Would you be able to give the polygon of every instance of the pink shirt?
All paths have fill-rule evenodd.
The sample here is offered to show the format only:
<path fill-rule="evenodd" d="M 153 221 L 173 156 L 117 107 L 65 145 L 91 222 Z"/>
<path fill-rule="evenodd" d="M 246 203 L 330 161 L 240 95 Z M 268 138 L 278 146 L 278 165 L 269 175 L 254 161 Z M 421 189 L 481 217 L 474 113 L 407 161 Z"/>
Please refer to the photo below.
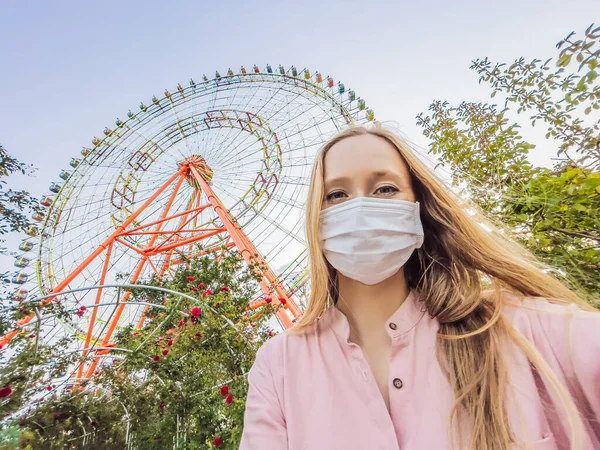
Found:
<path fill-rule="evenodd" d="M 438 450 L 451 449 L 449 434 L 449 417 L 454 401 L 453 392 L 435 357 L 436 335 L 439 325 L 436 319 L 429 317 L 415 292 L 411 292 L 399 309 L 390 317 L 385 326 L 392 343 L 389 378 L 390 415 L 359 345 L 348 342 L 349 326 L 345 315 L 335 307 L 329 309 L 301 335 L 281 334 L 271 339 L 260 348 L 248 376 L 249 388 L 240 450 L 362 450 L 367 449 Z M 600 314 L 582 311 L 574 306 L 567 307 L 552 304 L 545 300 L 532 298 L 524 301 L 538 310 L 507 307 L 504 314 L 525 337 L 530 340 L 573 395 L 583 416 L 594 420 L 585 420 L 584 450 L 600 449 L 600 423 L 593 417 L 600 418 Z M 569 449 L 566 416 L 543 405 L 542 400 L 551 398 L 520 350 L 513 348 L 507 359 L 516 398 L 508 407 L 512 430 L 520 441 L 531 440 L 533 450 Z M 564 313 L 569 309 L 574 310 L 573 327 L 569 329 L 570 315 Z"/>

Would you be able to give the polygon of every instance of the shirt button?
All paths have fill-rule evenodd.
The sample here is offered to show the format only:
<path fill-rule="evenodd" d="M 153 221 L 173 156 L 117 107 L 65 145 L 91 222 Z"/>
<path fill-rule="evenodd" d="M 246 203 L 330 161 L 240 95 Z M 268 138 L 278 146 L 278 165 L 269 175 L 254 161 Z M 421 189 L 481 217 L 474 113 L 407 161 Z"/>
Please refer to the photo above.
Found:
<path fill-rule="evenodd" d="M 401 379 L 397 378 L 396 377 L 393 381 L 393 384 L 395 388 L 400 389 L 403 387 L 403 383 Z"/>
<path fill-rule="evenodd" d="M 397 325 L 394 323 L 390 323 L 389 326 L 392 330 L 396 330 L 397 329 Z"/>

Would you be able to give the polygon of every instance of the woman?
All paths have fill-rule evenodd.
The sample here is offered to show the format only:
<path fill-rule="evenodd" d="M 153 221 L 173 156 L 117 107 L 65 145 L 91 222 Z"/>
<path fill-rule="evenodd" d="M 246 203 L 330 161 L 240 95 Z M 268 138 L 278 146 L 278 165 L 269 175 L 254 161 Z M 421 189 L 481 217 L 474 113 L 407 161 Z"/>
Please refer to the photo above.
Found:
<path fill-rule="evenodd" d="M 481 226 L 483 219 L 463 211 L 443 184 L 409 150 L 402 140 L 386 129 L 357 127 L 342 132 L 325 145 L 315 163 L 308 199 L 306 226 L 311 263 L 311 296 L 308 308 L 295 328 L 268 341 L 259 350 L 248 377 L 249 386 L 241 448 L 245 450 L 396 449 L 410 450 L 479 449 L 600 449 L 600 314 L 554 278 L 520 246 Z"/>

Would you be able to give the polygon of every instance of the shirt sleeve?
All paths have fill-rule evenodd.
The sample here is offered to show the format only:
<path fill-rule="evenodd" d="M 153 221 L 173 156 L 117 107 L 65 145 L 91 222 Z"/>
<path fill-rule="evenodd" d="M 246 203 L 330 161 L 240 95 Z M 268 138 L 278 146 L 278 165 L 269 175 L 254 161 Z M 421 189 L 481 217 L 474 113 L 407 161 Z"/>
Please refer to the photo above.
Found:
<path fill-rule="evenodd" d="M 269 341 L 258 349 L 255 361 L 248 374 L 249 387 L 244 418 L 244 427 L 239 450 L 262 450 L 266 449 L 277 450 L 288 450 L 287 431 L 284 413 L 276 389 L 269 358 L 269 348 L 273 343 Z"/>
<path fill-rule="evenodd" d="M 595 312 L 584 310 L 573 304 L 566 306 L 553 304 L 542 298 L 534 302 L 539 309 L 536 313 L 528 312 L 533 328 L 535 341 L 545 341 L 545 354 L 554 356 L 565 377 L 571 386 L 571 392 L 584 417 L 592 415 L 591 420 L 600 420 L 600 311 Z"/>
<path fill-rule="evenodd" d="M 600 312 L 581 311 L 572 304 L 573 318 L 569 326 L 570 340 L 570 355 L 572 353 L 574 374 L 597 420 L 600 420 Z"/>

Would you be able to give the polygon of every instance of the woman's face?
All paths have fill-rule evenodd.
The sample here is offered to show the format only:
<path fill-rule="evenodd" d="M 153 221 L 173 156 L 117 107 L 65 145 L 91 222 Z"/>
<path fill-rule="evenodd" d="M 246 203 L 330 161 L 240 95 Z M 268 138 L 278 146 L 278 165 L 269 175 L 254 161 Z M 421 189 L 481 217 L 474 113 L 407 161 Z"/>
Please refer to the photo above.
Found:
<path fill-rule="evenodd" d="M 411 186 L 409 171 L 407 166 L 394 146 L 384 139 L 368 134 L 346 138 L 333 145 L 326 154 L 324 161 L 324 190 L 323 209 L 359 197 L 371 197 L 385 199 L 395 199 L 415 202 L 415 196 Z"/>

